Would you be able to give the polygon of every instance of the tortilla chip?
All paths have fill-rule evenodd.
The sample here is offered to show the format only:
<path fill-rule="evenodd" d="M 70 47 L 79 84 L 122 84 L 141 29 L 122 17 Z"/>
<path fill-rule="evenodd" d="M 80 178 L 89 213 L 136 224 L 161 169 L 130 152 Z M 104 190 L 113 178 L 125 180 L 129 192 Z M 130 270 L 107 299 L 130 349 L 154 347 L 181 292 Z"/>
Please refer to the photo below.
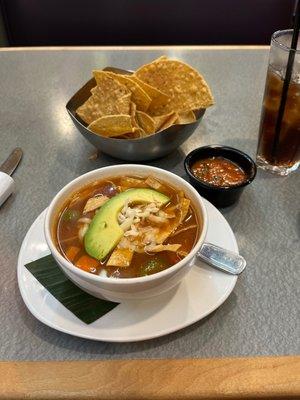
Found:
<path fill-rule="evenodd" d="M 161 56 L 157 59 L 154 61 L 158 62 L 156 61 L 168 60 L 168 57 L 164 55 L 162 56 Z"/>
<path fill-rule="evenodd" d="M 131 261 L 134 254 L 132 250 L 124 248 L 116 248 L 112 253 L 106 265 L 109 266 L 122 267 L 126 267 L 130 266 Z"/>
<path fill-rule="evenodd" d="M 89 124 L 102 116 L 106 115 L 123 113 L 127 114 L 129 109 L 130 97 L 128 100 L 126 105 L 126 101 L 127 99 L 125 95 L 121 98 L 116 100 L 115 103 L 106 103 L 105 105 L 99 100 L 97 96 L 92 95 L 87 101 L 76 110 L 76 112 L 83 121 L 87 124 Z"/>
<path fill-rule="evenodd" d="M 133 102 L 131 102 L 130 108 L 130 112 L 131 120 L 133 128 L 133 131 L 124 135 L 125 136 L 121 138 L 128 139 L 134 139 L 143 137 L 147 136 L 147 135 L 142 128 L 138 123 L 136 113 L 136 104 Z"/>
<path fill-rule="evenodd" d="M 163 105 L 152 108 L 152 114 L 157 115 L 166 114 L 172 111 L 178 112 L 201 108 L 206 108 L 213 104 L 213 98 L 210 89 L 202 76 L 198 72 L 188 65 L 182 62 L 175 60 L 170 60 L 165 58 L 161 58 L 147 64 L 138 69 L 135 74 L 140 80 L 164 92 L 170 97 L 170 101 Z"/>
<path fill-rule="evenodd" d="M 112 78 L 100 75 L 102 77 L 98 79 L 99 84 L 91 90 L 92 95 L 84 104 L 77 108 L 76 112 L 83 121 L 88 124 L 101 117 L 106 115 L 127 114 L 129 113 L 130 102 L 131 94 L 127 88 L 112 79 Z"/>
<path fill-rule="evenodd" d="M 170 100 L 169 96 L 164 93 L 160 90 L 142 81 L 134 74 L 130 76 L 130 79 L 133 80 L 139 84 L 150 97 L 152 101 L 148 109 L 147 110 L 147 114 L 151 115 L 150 116 L 155 114 L 155 110 L 159 109 L 165 106 Z"/>
<path fill-rule="evenodd" d="M 135 138 L 143 138 L 148 136 L 148 134 L 141 128 L 135 128 Z"/>
<path fill-rule="evenodd" d="M 127 133 L 123 135 L 118 136 L 117 139 L 137 139 L 142 137 L 146 135 L 144 133 L 141 129 L 137 128 L 133 128 L 133 131 L 129 133 Z"/>
<path fill-rule="evenodd" d="M 91 96 L 90 96 L 88 100 L 83 104 L 79 107 L 77 108 L 76 112 L 79 117 L 86 123 L 89 124 L 94 120 L 98 118 L 102 115 L 99 103 L 98 104 L 97 99 L 95 102 L 95 97 Z"/>
<path fill-rule="evenodd" d="M 195 115 L 193 111 L 184 111 L 186 112 L 182 112 L 178 113 L 178 118 L 175 123 L 178 124 L 187 124 L 192 123 L 196 121 L 196 119 Z"/>
<path fill-rule="evenodd" d="M 113 79 L 126 87 L 132 94 L 131 99 L 136 105 L 138 110 L 145 111 L 147 110 L 151 102 L 151 98 L 143 89 L 138 83 L 133 80 L 131 80 L 130 76 L 122 75 L 107 71 L 93 71 L 94 76 L 97 82 L 97 76 L 99 76 L 99 73 L 105 73 Z"/>
<path fill-rule="evenodd" d="M 140 128 L 137 122 L 136 117 L 136 104 L 133 102 L 131 102 L 130 105 L 130 112 L 131 120 L 133 127 L 138 128 Z"/>
<path fill-rule="evenodd" d="M 130 110 L 131 99 L 131 95 L 130 93 L 121 97 L 116 100 L 116 108 L 120 115 L 121 114 L 129 114 Z M 112 113 L 111 115 L 113 115 Z"/>
<path fill-rule="evenodd" d="M 133 127 L 133 131 L 117 137 L 119 139 L 136 139 L 141 138 L 147 136 L 144 131 L 140 128 Z"/>
<path fill-rule="evenodd" d="M 101 117 L 91 123 L 88 127 L 88 129 L 97 134 L 107 137 L 116 137 L 124 134 L 129 132 L 133 132 L 133 128 L 130 115 L 124 115 L 109 115 Z"/>
<path fill-rule="evenodd" d="M 153 86 L 152 86 L 141 80 L 134 74 L 130 75 L 130 79 L 138 84 L 148 95 L 151 98 L 152 102 L 157 101 L 159 100 L 161 103 L 165 103 L 169 100 L 169 96 Z"/>
<path fill-rule="evenodd" d="M 130 113 L 132 120 L 133 123 L 137 121 L 135 121 L 136 109 L 136 104 L 133 102 L 131 102 L 130 105 Z"/>
<path fill-rule="evenodd" d="M 109 114 L 102 114 L 105 115 L 128 114 L 130 110 L 131 98 L 131 93 L 130 93 L 123 95 L 115 100 L 115 107 L 112 106 L 111 102 L 106 103 L 104 107 L 104 109 L 106 109 Z M 104 100 L 102 99 L 101 98 L 102 92 L 100 88 L 97 86 L 91 90 L 91 92 L 94 97 L 96 102 L 100 103 Z M 116 111 L 113 114 L 112 111 Z"/>
<path fill-rule="evenodd" d="M 155 132 L 155 121 L 147 114 L 141 111 L 137 111 L 136 114 L 136 120 L 138 124 L 146 134 L 151 134 Z"/>
<path fill-rule="evenodd" d="M 155 132 L 158 132 L 168 128 L 169 127 L 175 123 L 175 122 L 178 118 L 178 114 L 174 112 L 170 112 L 170 113 L 163 115 L 153 117 L 153 119 L 155 123 Z"/>
<path fill-rule="evenodd" d="M 103 71 L 97 71 L 94 75 L 97 85 L 96 87 L 92 89 L 98 97 L 107 100 L 112 96 L 114 100 L 129 94 L 131 94 L 130 90 L 124 85 L 118 82 L 109 76 Z"/>
<path fill-rule="evenodd" d="M 118 93 L 122 92 L 121 93 L 121 95 L 124 95 L 130 93 L 130 90 L 124 85 L 120 83 L 111 77 L 106 71 L 98 70 L 93 70 L 93 75 L 96 81 L 97 85 L 98 88 L 105 93 L 108 92 L 112 92 L 116 91 Z"/>
<path fill-rule="evenodd" d="M 157 132 L 165 130 L 175 124 L 177 119 L 178 119 L 178 114 L 176 113 L 171 113 L 170 117 L 161 125 Z"/>

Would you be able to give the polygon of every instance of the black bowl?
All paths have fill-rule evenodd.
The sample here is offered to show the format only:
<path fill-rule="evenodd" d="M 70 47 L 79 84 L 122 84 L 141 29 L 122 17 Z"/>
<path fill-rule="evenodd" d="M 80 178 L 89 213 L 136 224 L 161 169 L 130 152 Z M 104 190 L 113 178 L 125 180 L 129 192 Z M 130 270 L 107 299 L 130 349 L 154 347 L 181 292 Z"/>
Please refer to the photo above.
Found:
<path fill-rule="evenodd" d="M 185 169 L 189 177 L 190 182 L 200 194 L 216 206 L 220 208 L 229 206 L 235 203 L 239 198 L 245 186 L 246 186 L 252 182 L 256 175 L 256 166 L 253 160 L 245 153 L 237 149 L 230 147 L 219 145 L 211 145 L 197 148 L 187 155 L 184 162 Z M 247 175 L 247 179 L 238 185 L 223 187 L 216 186 L 206 183 L 193 175 L 191 168 L 196 161 L 209 157 L 223 157 L 237 164 Z"/>

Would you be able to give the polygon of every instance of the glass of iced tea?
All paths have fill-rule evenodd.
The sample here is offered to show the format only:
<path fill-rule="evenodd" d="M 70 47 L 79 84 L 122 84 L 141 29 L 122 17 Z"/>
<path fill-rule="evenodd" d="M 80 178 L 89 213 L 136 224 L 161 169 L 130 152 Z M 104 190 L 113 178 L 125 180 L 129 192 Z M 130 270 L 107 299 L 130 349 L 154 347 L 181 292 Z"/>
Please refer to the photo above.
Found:
<path fill-rule="evenodd" d="M 257 156 L 256 162 L 259 167 L 281 175 L 287 175 L 291 172 L 297 169 L 300 163 L 300 46 L 300 39 L 299 37 L 297 50 L 290 49 L 293 30 L 276 31 L 272 36 L 268 69 L 261 117 Z M 282 118 L 278 121 L 278 113 L 282 96 L 283 84 L 286 72 L 287 63 L 290 50 L 295 52 L 294 62 Z"/>

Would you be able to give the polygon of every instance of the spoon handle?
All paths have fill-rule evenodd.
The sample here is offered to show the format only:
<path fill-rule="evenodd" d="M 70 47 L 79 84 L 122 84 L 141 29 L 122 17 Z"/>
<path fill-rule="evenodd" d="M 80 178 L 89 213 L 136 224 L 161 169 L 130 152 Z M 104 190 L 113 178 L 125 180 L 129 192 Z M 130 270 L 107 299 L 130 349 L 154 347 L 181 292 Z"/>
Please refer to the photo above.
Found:
<path fill-rule="evenodd" d="M 245 259 L 241 256 L 231 251 L 225 249 L 213 244 L 209 243 L 204 243 L 201 249 L 196 255 L 206 263 L 217 269 L 221 270 L 230 274 L 238 275 L 246 268 L 246 263 Z"/>

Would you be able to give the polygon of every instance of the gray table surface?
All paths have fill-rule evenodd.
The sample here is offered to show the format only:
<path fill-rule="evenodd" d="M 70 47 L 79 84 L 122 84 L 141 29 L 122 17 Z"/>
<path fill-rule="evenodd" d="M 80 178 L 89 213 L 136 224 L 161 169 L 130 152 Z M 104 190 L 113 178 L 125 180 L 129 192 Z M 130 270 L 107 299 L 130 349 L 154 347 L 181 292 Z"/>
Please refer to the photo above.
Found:
<path fill-rule="evenodd" d="M 96 161 L 88 160 L 95 150 L 77 131 L 66 112 L 65 104 L 72 95 L 90 76 L 91 70 L 111 65 L 132 69 L 163 54 L 183 59 L 202 72 L 210 85 L 217 104 L 207 111 L 202 123 L 192 137 L 177 151 L 165 158 L 148 164 L 168 169 L 186 178 L 183 166 L 183 157 L 197 146 L 215 143 L 232 145 L 255 157 L 259 120 L 268 54 L 267 49 L 203 50 L 171 48 L 167 50 L 92 50 L 0 52 L 0 161 L 16 146 L 21 146 L 24 151 L 24 158 L 14 177 L 17 187 L 16 193 L 0 208 L 0 260 L 1 270 L 0 313 L 0 360 L 60 360 L 130 358 L 169 358 L 299 354 L 299 321 L 297 313 L 299 294 L 299 215 L 300 173 L 282 179 L 259 170 L 256 180 L 244 192 L 238 204 L 222 211 L 235 233 L 240 250 L 248 262 L 247 270 L 239 278 L 233 293 L 219 309 L 204 320 L 176 333 L 157 339 L 138 343 L 116 344 L 88 341 L 58 332 L 37 321 L 25 307 L 18 289 L 16 271 L 18 252 L 25 234 L 37 216 L 48 204 L 57 191 L 68 182 L 79 175 L 96 168 L 121 162 L 101 154 Z"/>

